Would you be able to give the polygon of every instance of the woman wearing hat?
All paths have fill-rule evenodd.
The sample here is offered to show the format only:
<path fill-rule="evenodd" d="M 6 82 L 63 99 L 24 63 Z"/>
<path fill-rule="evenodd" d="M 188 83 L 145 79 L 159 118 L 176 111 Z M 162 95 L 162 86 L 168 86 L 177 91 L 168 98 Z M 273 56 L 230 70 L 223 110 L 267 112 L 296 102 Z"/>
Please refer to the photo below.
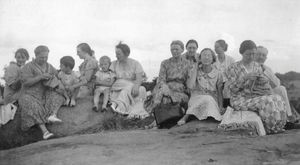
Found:
<path fill-rule="evenodd" d="M 254 56 L 256 52 L 256 45 L 252 40 L 247 40 L 242 42 L 239 51 L 242 56 L 242 60 L 235 63 L 231 65 L 228 69 L 226 73 L 228 80 L 229 88 L 231 93 L 231 97 L 230 101 L 232 106 L 234 110 L 251 111 L 257 112 L 261 119 L 264 125 L 265 129 L 268 134 L 274 133 L 278 133 L 284 131 L 284 127 L 286 123 L 287 117 L 286 110 L 286 106 L 282 98 L 278 95 L 271 94 L 268 80 L 263 73 L 262 67 L 258 63 L 254 62 Z"/>

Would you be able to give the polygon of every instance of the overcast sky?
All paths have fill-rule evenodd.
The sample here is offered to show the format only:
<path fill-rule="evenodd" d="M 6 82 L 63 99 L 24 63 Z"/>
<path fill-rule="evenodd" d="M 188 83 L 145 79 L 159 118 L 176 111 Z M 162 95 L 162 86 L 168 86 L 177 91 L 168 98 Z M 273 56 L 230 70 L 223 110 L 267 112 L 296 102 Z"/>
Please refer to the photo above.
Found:
<path fill-rule="evenodd" d="M 275 72 L 284 73 L 291 70 L 300 72 L 299 62 L 300 58 L 300 0 L 213 0 L 206 1 L 194 0 L 67 0 L 0 0 L 0 75 L 4 75 L 2 69 L 9 61 L 14 60 L 14 53 L 17 49 L 22 47 L 27 49 L 32 57 L 34 48 L 42 44 L 46 45 L 50 48 L 49 62 L 58 68 L 60 57 L 71 54 L 76 60 L 76 71 L 81 61 L 76 54 L 76 46 L 82 42 L 88 43 L 95 51 L 97 59 L 103 55 L 108 55 L 115 61 L 114 46 L 120 41 L 127 43 L 131 49 L 130 57 L 140 61 L 150 80 L 158 74 L 160 64 L 162 60 L 171 57 L 169 46 L 172 40 L 179 39 L 185 43 L 192 38 L 197 40 L 199 44 L 199 51 L 206 47 L 213 48 L 215 40 L 224 39 L 229 43 L 228 55 L 232 56 L 239 61 L 241 57 L 237 51 L 242 40 L 251 39 L 258 45 L 263 45 L 269 49 L 269 57 L 266 64 L 272 67 Z"/>

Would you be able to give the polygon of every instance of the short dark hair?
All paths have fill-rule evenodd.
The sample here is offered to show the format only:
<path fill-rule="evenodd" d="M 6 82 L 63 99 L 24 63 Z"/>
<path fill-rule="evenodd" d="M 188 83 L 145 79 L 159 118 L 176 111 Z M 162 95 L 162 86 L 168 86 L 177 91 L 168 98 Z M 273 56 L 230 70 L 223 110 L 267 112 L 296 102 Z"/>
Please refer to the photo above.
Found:
<path fill-rule="evenodd" d="M 219 40 L 217 40 L 216 43 L 217 43 L 223 48 L 224 52 L 226 52 L 228 48 L 228 44 L 224 41 L 226 40 L 221 39 Z"/>
<path fill-rule="evenodd" d="M 170 45 L 170 46 L 175 45 L 179 45 L 183 51 L 184 49 L 184 45 L 182 41 L 178 40 L 173 40 Z"/>
<path fill-rule="evenodd" d="M 19 53 L 25 56 L 27 61 L 29 58 L 29 54 L 27 50 L 23 48 L 19 48 L 15 53 L 15 59 L 18 53 Z"/>
<path fill-rule="evenodd" d="M 37 55 L 43 52 L 49 52 L 49 48 L 48 47 L 44 45 L 39 45 L 41 46 L 36 47 L 34 51 L 35 55 Z"/>
<path fill-rule="evenodd" d="M 94 52 L 91 48 L 87 43 L 80 43 L 77 47 L 78 49 L 79 47 L 82 51 L 87 53 L 91 56 L 95 55 L 94 54 Z"/>
<path fill-rule="evenodd" d="M 130 53 L 130 49 L 128 45 L 123 43 L 120 41 L 118 45 L 116 45 L 116 48 L 120 49 L 123 53 L 125 56 L 129 56 Z"/>
<path fill-rule="evenodd" d="M 255 48 L 256 50 L 256 44 L 251 40 L 246 40 L 242 42 L 239 49 L 240 54 L 242 54 L 247 50 L 254 49 Z"/>
<path fill-rule="evenodd" d="M 200 62 L 201 63 L 200 59 L 203 52 L 207 50 L 211 52 L 212 56 L 213 59 L 212 64 L 216 62 L 216 56 L 213 50 L 209 48 L 204 48 L 203 50 L 202 48 L 202 52 L 201 50 L 199 57 L 198 55 L 198 59 Z"/>
<path fill-rule="evenodd" d="M 186 44 L 186 50 L 188 46 L 190 43 L 195 43 L 198 49 L 198 44 L 196 40 L 192 39 L 190 39 Z"/>
<path fill-rule="evenodd" d="M 73 57 L 69 56 L 65 56 L 60 59 L 60 64 L 64 65 L 66 67 L 70 67 L 68 68 L 73 69 L 75 64 L 75 61 Z"/>

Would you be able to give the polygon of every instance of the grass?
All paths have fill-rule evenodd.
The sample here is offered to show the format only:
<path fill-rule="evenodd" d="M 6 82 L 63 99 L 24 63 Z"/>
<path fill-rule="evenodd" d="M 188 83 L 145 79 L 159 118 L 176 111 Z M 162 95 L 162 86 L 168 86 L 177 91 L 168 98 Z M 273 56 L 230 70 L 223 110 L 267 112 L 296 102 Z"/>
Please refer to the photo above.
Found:
<path fill-rule="evenodd" d="M 150 124 L 154 121 L 154 117 L 151 116 L 144 119 L 129 119 L 126 117 L 120 115 L 116 115 L 110 112 L 106 112 L 105 114 L 104 112 L 104 117 L 102 121 L 98 124 L 81 131 L 76 134 L 88 134 L 97 133 L 105 131 L 112 131 L 125 130 L 144 129 L 144 127 Z"/>

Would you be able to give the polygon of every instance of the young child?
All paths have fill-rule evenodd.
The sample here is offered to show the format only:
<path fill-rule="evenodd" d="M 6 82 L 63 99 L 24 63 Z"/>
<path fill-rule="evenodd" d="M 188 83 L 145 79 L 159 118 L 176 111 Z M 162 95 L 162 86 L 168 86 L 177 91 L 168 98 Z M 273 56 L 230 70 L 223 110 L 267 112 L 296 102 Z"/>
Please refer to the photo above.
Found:
<path fill-rule="evenodd" d="M 93 110 L 97 112 L 98 112 L 98 108 L 99 100 L 100 95 L 102 94 L 104 95 L 102 107 L 102 111 L 105 111 L 109 98 L 110 88 L 115 80 L 116 77 L 114 73 L 109 69 L 111 62 L 110 58 L 107 56 L 102 56 L 99 61 L 100 65 L 100 70 L 96 72 L 95 77 L 96 75 L 96 82 L 95 84 L 96 88 L 94 92 L 94 105 Z"/>
<path fill-rule="evenodd" d="M 64 90 L 63 94 L 66 99 L 65 105 L 68 106 L 75 106 L 76 104 L 76 100 L 77 89 L 69 90 L 68 86 L 69 87 L 73 85 L 79 81 L 74 71 L 73 70 L 75 64 L 75 60 L 70 56 L 65 56 L 60 59 L 60 67 L 61 71 L 58 74 L 58 78 L 60 79 L 63 86 L 62 89 Z"/>

